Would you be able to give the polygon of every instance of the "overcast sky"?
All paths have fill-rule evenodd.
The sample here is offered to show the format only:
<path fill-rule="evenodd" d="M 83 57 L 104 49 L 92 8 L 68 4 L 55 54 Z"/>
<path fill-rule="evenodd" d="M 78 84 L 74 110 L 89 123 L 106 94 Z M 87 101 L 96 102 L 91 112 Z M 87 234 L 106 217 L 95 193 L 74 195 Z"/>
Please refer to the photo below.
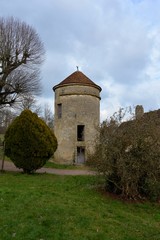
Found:
<path fill-rule="evenodd" d="M 54 95 L 52 87 L 60 82 L 76 70 L 76 66 L 79 66 L 79 70 L 81 71 L 93 81 L 102 87 L 101 98 L 101 120 L 105 119 L 111 115 L 121 107 L 134 106 L 139 104 L 144 106 L 145 111 L 153 110 L 160 108 L 160 7 L 160 0 L 46 0 L 42 1 L 38 0 L 29 0 L 25 1 L 19 0 L 0 0 L 0 16 L 6 17 L 13 16 L 22 20 L 35 28 L 44 44 L 46 52 L 46 59 L 42 67 L 41 74 L 43 86 L 43 94 L 41 98 L 41 102 L 47 102 L 53 107 Z"/>

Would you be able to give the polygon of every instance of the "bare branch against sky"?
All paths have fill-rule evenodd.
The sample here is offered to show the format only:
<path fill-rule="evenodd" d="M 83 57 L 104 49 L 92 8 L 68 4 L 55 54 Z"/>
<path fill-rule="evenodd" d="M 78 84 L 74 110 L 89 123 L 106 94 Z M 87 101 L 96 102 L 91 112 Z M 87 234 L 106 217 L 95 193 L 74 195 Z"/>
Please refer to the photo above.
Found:
<path fill-rule="evenodd" d="M 43 45 L 40 40 L 38 35 L 35 30 L 24 22 L 22 22 L 12 17 L 6 18 L 1 17 L 0 20 L 0 105 L 5 106 L 9 105 L 11 106 L 22 96 L 28 94 L 34 94 L 40 92 L 40 87 L 39 70 L 38 66 L 41 64 L 44 51 Z"/>

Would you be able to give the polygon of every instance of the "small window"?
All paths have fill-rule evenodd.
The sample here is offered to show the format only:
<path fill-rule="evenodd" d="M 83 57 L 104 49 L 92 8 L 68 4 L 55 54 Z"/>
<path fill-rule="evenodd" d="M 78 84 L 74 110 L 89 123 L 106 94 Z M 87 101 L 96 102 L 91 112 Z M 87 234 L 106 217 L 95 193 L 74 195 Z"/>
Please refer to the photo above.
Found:
<path fill-rule="evenodd" d="M 84 130 L 85 126 L 83 125 L 78 125 L 77 128 L 77 141 L 84 141 Z"/>
<path fill-rule="evenodd" d="M 58 118 L 61 118 L 62 116 L 62 104 L 57 104 L 57 112 Z"/>

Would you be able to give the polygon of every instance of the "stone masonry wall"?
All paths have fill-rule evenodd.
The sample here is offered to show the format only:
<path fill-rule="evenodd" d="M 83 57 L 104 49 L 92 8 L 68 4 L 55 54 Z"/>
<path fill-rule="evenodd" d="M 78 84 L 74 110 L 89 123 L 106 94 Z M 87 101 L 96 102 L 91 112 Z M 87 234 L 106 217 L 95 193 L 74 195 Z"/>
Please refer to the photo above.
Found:
<path fill-rule="evenodd" d="M 84 146 L 87 154 L 87 152 L 92 152 L 94 148 L 94 144 L 96 140 L 98 132 L 97 133 L 97 128 L 99 125 L 99 117 L 100 113 L 99 104 L 100 100 L 99 95 L 99 91 L 96 87 L 86 86 L 73 85 L 71 86 L 65 86 L 55 89 L 55 114 L 54 131 L 58 141 L 58 148 L 55 154 L 55 160 L 62 163 L 66 163 L 70 164 L 76 161 L 76 154 L 77 146 Z M 84 141 L 77 141 L 77 125 L 85 125 L 85 136 Z M 57 104 L 62 104 L 62 117 L 58 119 L 57 108 Z"/>

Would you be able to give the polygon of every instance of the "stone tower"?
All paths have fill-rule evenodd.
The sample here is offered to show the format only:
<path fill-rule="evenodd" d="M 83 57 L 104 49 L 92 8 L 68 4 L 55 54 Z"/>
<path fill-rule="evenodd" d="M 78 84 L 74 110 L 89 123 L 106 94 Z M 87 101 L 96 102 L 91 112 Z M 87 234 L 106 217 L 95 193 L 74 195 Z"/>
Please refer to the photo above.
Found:
<path fill-rule="evenodd" d="M 77 70 L 57 85 L 53 87 L 55 94 L 55 109 L 54 128 L 54 132 L 57 138 L 58 142 L 58 147 L 54 157 L 56 161 L 60 163 L 77 164 L 81 164 L 85 162 L 87 158 L 87 153 L 93 152 L 95 142 L 98 134 L 97 127 L 99 126 L 100 116 L 100 94 L 101 88 L 92 81 L 80 71 L 77 68 Z"/>

